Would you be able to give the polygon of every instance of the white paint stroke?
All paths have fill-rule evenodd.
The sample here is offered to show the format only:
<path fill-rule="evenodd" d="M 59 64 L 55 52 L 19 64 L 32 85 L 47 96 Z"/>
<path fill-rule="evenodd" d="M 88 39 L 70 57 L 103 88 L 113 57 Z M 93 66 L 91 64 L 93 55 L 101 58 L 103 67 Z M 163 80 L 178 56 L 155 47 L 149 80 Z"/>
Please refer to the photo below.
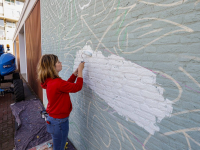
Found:
<path fill-rule="evenodd" d="M 121 143 L 118 137 L 118 136 L 111 125 L 109 123 L 104 116 L 105 115 L 101 115 L 103 114 L 99 111 L 97 106 L 95 105 L 93 105 L 96 109 L 100 115 L 101 116 L 103 116 L 100 118 L 105 119 L 103 120 L 107 123 L 107 127 L 110 127 L 111 130 L 109 131 L 112 131 L 117 139 L 119 144 L 119 150 L 123 149 L 122 148 Z M 88 109 L 89 109 L 89 108 L 88 107 Z"/>
<path fill-rule="evenodd" d="M 74 0 L 75 9 L 77 14 L 77 18 L 79 18 L 78 12 L 76 6 L 75 2 Z"/>
<path fill-rule="evenodd" d="M 123 141 L 124 141 L 124 138 L 123 133 L 129 141 L 132 146 L 133 149 L 136 150 L 136 149 L 132 141 L 129 137 L 127 133 L 126 134 L 126 130 L 130 133 L 134 135 L 136 137 L 133 133 L 121 124 L 118 122 L 117 123 L 120 130 Z"/>
<path fill-rule="evenodd" d="M 120 56 L 119 55 L 117 52 L 115 47 L 113 47 L 114 51 L 115 49 L 116 55 Z"/>
<path fill-rule="evenodd" d="M 145 4 L 159 6 L 166 7 L 170 7 L 180 5 L 183 3 L 184 3 L 188 0 L 180 0 L 180 1 L 168 4 L 162 4 L 158 3 L 148 2 L 140 0 L 137 0 L 140 2 Z"/>
<path fill-rule="evenodd" d="M 129 9 L 125 16 L 127 16 L 132 9 L 137 5 L 135 4 L 132 5 L 127 7 L 118 7 L 113 9 L 116 10 L 124 10 Z"/>
<path fill-rule="evenodd" d="M 131 9 L 135 7 L 136 5 L 137 4 L 133 4 L 133 5 L 125 7 L 117 7 L 113 9 L 116 10 L 118 9 L 118 10 Z"/>
<path fill-rule="evenodd" d="M 72 2 L 71 4 L 71 22 L 72 20 Z"/>
<path fill-rule="evenodd" d="M 85 39 L 84 39 L 79 42 L 69 47 L 65 47 L 64 49 L 67 49 L 72 48 L 81 43 L 85 41 Z"/>
<path fill-rule="evenodd" d="M 184 131 L 183 133 L 186 139 L 189 149 L 190 150 L 192 150 L 191 147 L 188 136 L 187 135 Z"/>
<path fill-rule="evenodd" d="M 148 24 L 143 26 L 142 26 L 135 29 L 130 32 L 134 32 L 140 29 L 152 26 L 152 24 Z"/>
<path fill-rule="evenodd" d="M 196 109 L 194 110 L 188 110 L 175 113 L 172 114 L 172 118 L 174 116 L 183 114 L 188 113 L 199 112 L 200 110 L 200 109 Z"/>
<path fill-rule="evenodd" d="M 164 89 L 161 87 L 156 87 L 156 75 L 151 71 L 140 66 L 136 64 L 126 60 L 122 57 L 112 54 L 106 58 L 101 51 L 94 51 L 89 45 L 85 45 L 81 50 L 77 51 L 75 60 L 74 61 L 74 69 L 77 67 L 82 59 L 81 55 L 84 57 L 85 65 L 83 73 L 84 82 L 101 98 L 120 115 L 135 122 L 139 126 L 143 128 L 151 134 L 153 135 L 155 132 L 160 130 L 157 125 L 162 119 L 166 117 L 170 117 L 172 112 L 173 108 L 172 106 L 173 102 L 163 97 L 163 93 Z M 84 51 L 90 51 L 92 54 L 92 58 L 81 54 Z M 104 74 L 101 73 L 104 72 Z"/>
<path fill-rule="evenodd" d="M 160 32 L 162 29 L 161 27 L 160 29 L 156 29 L 152 31 L 146 33 L 138 37 L 140 38 L 144 36 L 148 35 L 152 33 Z"/>
<path fill-rule="evenodd" d="M 135 53 L 143 49 L 157 41 L 167 36 L 177 32 L 195 32 L 190 28 L 175 22 L 169 20 L 157 18 L 141 18 L 143 19 L 138 19 L 131 22 L 126 25 L 120 32 L 118 38 L 118 47 L 121 52 L 121 53 L 128 54 Z M 139 48 L 133 51 L 125 52 L 120 48 L 120 37 L 123 31 L 129 26 L 140 21 L 144 21 L 142 20 L 154 21 L 152 20 L 157 21 L 161 21 L 174 25 L 178 27 L 180 27 L 180 29 L 168 32 L 154 39 L 150 42 Z"/>
<path fill-rule="evenodd" d="M 63 1 L 63 3 L 62 6 L 64 6 L 64 8 L 61 9 L 63 10 L 62 17 L 61 18 L 65 15 L 67 16 L 66 14 L 68 10 L 67 10 L 67 7 L 68 7 L 68 1 L 66 1 L 67 2 Z M 65 3 L 64 3 L 65 2 Z M 64 9 L 64 10 L 63 10 Z"/>
<path fill-rule="evenodd" d="M 106 9 L 105 7 L 104 10 L 103 10 L 97 14 L 94 14 L 93 17 L 95 17 L 99 15 L 105 11 Z"/>
<path fill-rule="evenodd" d="M 96 48 L 96 50 L 97 50 L 99 46 L 102 42 L 102 41 L 107 33 L 112 27 L 121 17 L 121 16 L 125 14 L 123 13 L 117 17 L 108 27 L 102 36 Z"/>
<path fill-rule="evenodd" d="M 85 7 L 86 8 L 90 5 L 91 1 L 92 0 L 88 0 L 90 1 L 86 4 L 82 6 L 79 4 L 79 7 L 82 11 Z"/>
<path fill-rule="evenodd" d="M 200 131 L 200 127 L 196 127 L 192 128 L 189 128 L 177 130 L 164 133 L 164 135 L 168 135 L 166 136 L 171 135 L 179 133 L 187 132 L 196 131 Z"/>
<path fill-rule="evenodd" d="M 178 82 L 171 76 L 163 72 L 159 71 L 153 70 L 154 73 L 156 73 L 160 74 L 166 78 L 169 79 L 174 82 L 174 83 L 177 87 L 179 91 L 179 93 L 177 97 L 178 98 L 176 98 L 173 100 L 172 100 L 174 103 L 180 100 L 181 96 L 183 91 L 182 88 Z"/>
<path fill-rule="evenodd" d="M 193 142 L 199 146 L 200 146 L 200 143 L 195 140 L 192 138 L 191 139 L 191 135 L 190 137 L 187 133 L 184 132 L 185 137 L 186 137 L 193 141 Z"/>
<path fill-rule="evenodd" d="M 192 56 L 180 56 L 184 58 L 192 59 L 196 61 L 200 61 L 200 57 Z"/>
<path fill-rule="evenodd" d="M 126 36 L 127 42 L 126 43 L 126 47 L 128 47 L 128 32 L 127 34 L 127 38 Z"/>
<path fill-rule="evenodd" d="M 152 135 L 150 133 L 149 135 L 144 142 L 142 148 L 144 149 L 142 150 L 146 150 L 145 147 L 147 142 L 148 142 Z"/>
<path fill-rule="evenodd" d="M 86 15 L 81 15 L 81 17 L 80 17 L 82 21 L 82 25 L 84 22 L 85 24 L 89 30 L 93 35 L 96 39 L 97 41 L 101 43 L 102 46 L 110 52 L 112 51 L 108 50 L 110 49 L 106 47 L 104 43 L 100 42 L 101 41 L 100 40 L 89 26 L 84 18 L 84 16 L 87 16 L 89 14 L 84 14 Z"/>
<path fill-rule="evenodd" d="M 102 0 L 101 0 L 103 5 L 103 8 L 106 9 L 104 5 L 104 1 Z"/>
<path fill-rule="evenodd" d="M 93 26 L 96 26 L 103 22 L 108 16 L 112 10 L 114 6 L 115 2 L 115 0 L 113 4 L 113 5 L 110 10 L 108 14 L 103 18 L 105 19 L 103 19 L 98 23 Z M 96 15 L 93 15 L 94 18 Z M 108 7 L 110 5 L 109 3 Z M 112 2 L 112 1 L 111 0 L 111 2 Z"/>
<path fill-rule="evenodd" d="M 70 8 L 69 7 L 70 4 L 68 3 L 68 11 L 67 11 L 67 24 L 69 24 L 69 14 L 70 13 L 69 10 Z M 68 1 L 67 1 L 68 2 Z"/>
<path fill-rule="evenodd" d="M 96 2 L 96 0 L 95 0 L 94 9 L 94 14 L 95 14 Z"/>
<path fill-rule="evenodd" d="M 131 6 L 131 7 L 125 16 L 127 16 L 132 9 L 137 5 L 135 4 Z"/>
<path fill-rule="evenodd" d="M 68 40 L 73 39 L 73 40 L 82 32 L 80 31 L 79 33 L 70 37 L 65 39 L 64 37 L 63 40 Z M 72 42 L 71 40 L 70 44 Z"/>
<path fill-rule="evenodd" d="M 94 118 L 95 116 L 100 124 L 101 122 L 101 127 L 103 127 L 103 129 L 107 132 L 107 136 L 105 137 L 108 137 L 109 140 L 106 139 L 106 141 L 104 142 L 105 138 L 101 138 L 103 137 L 97 132 L 95 131 L 97 130 L 94 130 L 96 134 L 97 136 L 98 134 L 98 136 L 104 145 L 105 147 L 109 148 L 111 143 L 111 139 L 109 131 L 107 130 L 104 124 L 101 120 L 100 118 L 95 115 L 93 117 L 93 121 L 91 125 L 93 127 Z M 108 144 L 105 143 L 107 140 L 108 143 Z"/>
<path fill-rule="evenodd" d="M 75 27 L 77 25 L 77 21 L 72 28 L 70 30 L 63 38 L 63 40 L 67 40 L 64 38 L 67 37 Z"/>
<path fill-rule="evenodd" d="M 179 71 L 180 70 L 186 74 L 199 88 L 200 86 L 200 85 L 188 72 L 181 67 L 179 67 Z"/>

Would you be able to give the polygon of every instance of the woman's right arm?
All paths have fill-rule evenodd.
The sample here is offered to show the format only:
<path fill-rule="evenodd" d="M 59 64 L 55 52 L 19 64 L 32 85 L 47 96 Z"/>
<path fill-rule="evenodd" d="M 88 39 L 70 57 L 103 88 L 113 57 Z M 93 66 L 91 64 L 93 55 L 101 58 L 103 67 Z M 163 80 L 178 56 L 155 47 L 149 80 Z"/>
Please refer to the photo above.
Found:
<path fill-rule="evenodd" d="M 83 84 L 82 71 L 84 67 L 84 63 L 80 63 L 78 69 L 78 77 L 76 83 L 72 83 L 67 81 L 62 80 L 62 82 L 60 84 L 59 88 L 61 92 L 74 93 L 80 91 L 82 88 Z"/>
<path fill-rule="evenodd" d="M 81 90 L 83 85 L 83 78 L 79 77 L 78 76 L 76 83 L 72 83 L 67 81 L 62 80 L 59 86 L 59 90 L 62 92 L 67 93 L 75 93 Z"/>
<path fill-rule="evenodd" d="M 78 71 L 78 77 L 83 77 L 82 74 L 82 73 L 84 66 L 85 62 L 83 62 L 79 64 Z"/>

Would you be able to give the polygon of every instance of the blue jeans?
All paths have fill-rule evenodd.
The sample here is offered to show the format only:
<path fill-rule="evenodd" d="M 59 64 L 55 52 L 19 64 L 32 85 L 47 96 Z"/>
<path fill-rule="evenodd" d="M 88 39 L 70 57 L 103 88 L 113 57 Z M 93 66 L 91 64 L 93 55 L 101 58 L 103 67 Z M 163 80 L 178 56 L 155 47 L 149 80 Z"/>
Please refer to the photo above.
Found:
<path fill-rule="evenodd" d="M 47 127 L 47 132 L 51 134 L 53 141 L 53 150 L 64 150 L 65 144 L 66 144 L 69 130 L 69 122 L 68 117 L 66 118 L 60 119 L 56 119 L 52 117 L 48 116 L 46 120 L 50 122 L 50 124 L 46 123 Z"/>

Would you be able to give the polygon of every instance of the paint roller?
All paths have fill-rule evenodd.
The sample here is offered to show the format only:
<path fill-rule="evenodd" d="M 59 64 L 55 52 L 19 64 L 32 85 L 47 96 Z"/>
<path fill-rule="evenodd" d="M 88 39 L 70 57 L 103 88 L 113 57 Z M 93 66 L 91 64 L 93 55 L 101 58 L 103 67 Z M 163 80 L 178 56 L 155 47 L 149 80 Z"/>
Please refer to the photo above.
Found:
<path fill-rule="evenodd" d="M 81 55 L 81 56 L 83 60 L 83 61 L 80 62 L 83 63 L 84 61 L 83 57 L 82 56 L 83 54 L 87 56 L 92 57 L 92 53 L 89 51 L 83 51 Z"/>

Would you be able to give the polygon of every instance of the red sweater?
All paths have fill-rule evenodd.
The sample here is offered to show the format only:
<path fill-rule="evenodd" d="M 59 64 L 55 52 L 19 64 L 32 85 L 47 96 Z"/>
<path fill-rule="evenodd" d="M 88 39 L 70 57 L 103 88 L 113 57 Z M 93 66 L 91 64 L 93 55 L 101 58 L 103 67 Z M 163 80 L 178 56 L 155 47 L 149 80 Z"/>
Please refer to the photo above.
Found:
<path fill-rule="evenodd" d="M 69 93 L 73 93 L 77 92 L 81 90 L 83 85 L 83 78 L 79 77 L 77 79 L 76 83 L 74 83 L 76 79 L 76 77 L 73 73 L 70 78 L 66 81 L 59 78 L 54 79 L 48 78 L 45 81 L 45 83 L 41 83 L 42 88 L 46 89 L 46 91 L 48 102 L 47 108 L 46 110 L 49 115 L 50 116 L 54 118 L 60 118 L 58 119 L 69 117 L 70 113 L 72 109 L 72 104 L 71 102 Z"/>

